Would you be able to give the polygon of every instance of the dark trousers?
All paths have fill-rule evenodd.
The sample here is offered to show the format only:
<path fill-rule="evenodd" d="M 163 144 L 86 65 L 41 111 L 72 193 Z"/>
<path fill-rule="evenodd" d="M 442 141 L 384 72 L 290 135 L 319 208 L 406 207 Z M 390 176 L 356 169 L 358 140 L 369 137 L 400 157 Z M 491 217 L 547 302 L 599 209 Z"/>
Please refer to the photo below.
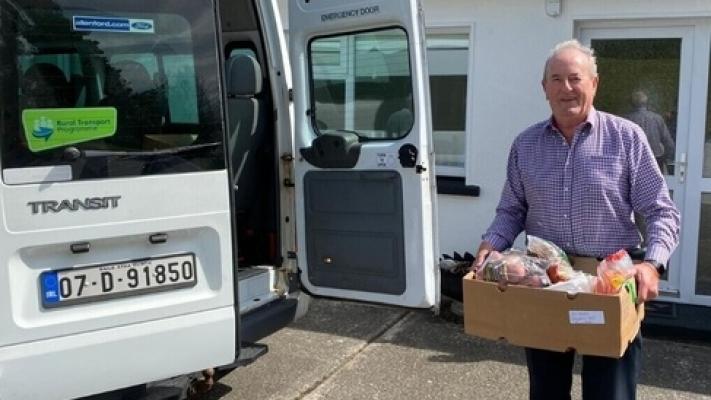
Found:
<path fill-rule="evenodd" d="M 623 357 L 619 359 L 593 356 L 583 356 L 582 375 L 582 392 L 584 400 L 636 400 L 636 385 L 641 367 L 642 345 L 642 339 L 639 333 L 634 341 L 630 343 Z M 525 348 L 529 377 L 529 391 L 531 400 L 571 400 L 572 375 L 574 360 L 574 351 L 562 353 L 535 349 Z"/>

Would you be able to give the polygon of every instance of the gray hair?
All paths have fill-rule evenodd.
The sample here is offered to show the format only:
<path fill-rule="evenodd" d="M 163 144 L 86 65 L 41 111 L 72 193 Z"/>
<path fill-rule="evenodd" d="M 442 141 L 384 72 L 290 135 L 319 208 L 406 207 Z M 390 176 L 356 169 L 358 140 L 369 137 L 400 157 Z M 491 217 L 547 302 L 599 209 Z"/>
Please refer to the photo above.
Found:
<path fill-rule="evenodd" d="M 596 77 L 598 76 L 597 67 L 597 62 L 596 57 L 592 48 L 583 45 L 576 39 L 569 40 L 559 43 L 553 48 L 550 55 L 547 59 L 544 67 L 543 76 L 543 80 L 545 82 L 549 64 L 552 59 L 563 51 L 569 49 L 573 49 L 578 51 L 586 57 L 588 61 L 591 76 Z"/>

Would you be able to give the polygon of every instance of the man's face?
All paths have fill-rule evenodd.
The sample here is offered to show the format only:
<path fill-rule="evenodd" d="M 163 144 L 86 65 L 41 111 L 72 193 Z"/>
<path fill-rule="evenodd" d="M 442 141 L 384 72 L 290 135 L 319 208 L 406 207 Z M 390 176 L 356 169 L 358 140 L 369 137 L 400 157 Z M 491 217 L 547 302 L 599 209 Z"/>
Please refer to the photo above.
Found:
<path fill-rule="evenodd" d="M 556 122 L 561 123 L 570 123 L 579 124 L 585 120 L 592 106 L 598 83 L 598 78 L 593 76 L 585 55 L 576 49 L 566 49 L 550 59 L 544 80 L 542 84 Z"/>

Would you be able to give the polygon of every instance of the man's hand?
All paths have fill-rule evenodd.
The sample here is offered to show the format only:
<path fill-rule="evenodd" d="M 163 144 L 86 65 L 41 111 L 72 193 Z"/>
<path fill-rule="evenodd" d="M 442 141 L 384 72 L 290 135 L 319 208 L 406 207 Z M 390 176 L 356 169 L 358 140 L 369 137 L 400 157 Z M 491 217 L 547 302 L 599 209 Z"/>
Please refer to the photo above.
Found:
<path fill-rule="evenodd" d="M 642 303 L 646 301 L 654 299 L 658 296 L 659 288 L 658 289 L 659 281 L 659 275 L 654 265 L 644 261 L 643 263 L 635 264 L 637 288 L 638 303 Z"/>
<path fill-rule="evenodd" d="M 477 270 L 482 266 L 483 262 L 488 255 L 495 248 L 491 244 L 485 241 L 482 241 L 477 251 L 475 260 L 470 269 L 474 271 Z"/>

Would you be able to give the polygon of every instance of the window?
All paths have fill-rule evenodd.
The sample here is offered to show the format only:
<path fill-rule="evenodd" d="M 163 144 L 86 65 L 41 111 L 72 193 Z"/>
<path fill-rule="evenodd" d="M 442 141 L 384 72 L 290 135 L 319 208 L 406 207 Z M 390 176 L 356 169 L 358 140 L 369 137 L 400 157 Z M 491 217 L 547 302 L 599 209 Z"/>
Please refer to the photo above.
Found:
<path fill-rule="evenodd" d="M 218 91 L 219 68 L 215 26 L 203 21 L 212 21 L 212 14 L 199 4 L 185 0 L 173 0 L 148 7 L 139 15 L 123 10 L 135 7 L 136 0 L 127 0 L 126 4 L 109 7 L 95 6 L 90 10 L 68 9 L 31 2 L 12 13 L 5 9 L 1 43 L 14 43 L 0 49 L 0 57 L 6 62 L 0 82 L 6 93 L 16 93 L 6 97 L 1 107 L 5 116 L 0 144 L 3 170 L 42 167 L 70 166 L 72 180 L 197 171 L 225 168 L 222 148 L 221 97 Z M 134 22 L 124 30 L 117 27 L 127 19 Z"/>
<path fill-rule="evenodd" d="M 674 174 L 676 138 L 676 121 L 680 75 L 682 39 L 678 38 L 625 38 L 623 39 L 592 39 L 591 44 L 597 56 L 599 74 L 603 77 L 604 83 L 599 86 L 595 104 L 598 109 L 623 116 L 637 123 L 644 129 L 661 171 L 669 176 Z"/>
<path fill-rule="evenodd" d="M 111 58 L 111 63 L 117 64 L 136 62 L 142 65 L 154 82 L 154 88 L 163 90 L 167 103 L 171 123 L 199 123 L 198 114 L 197 89 L 195 81 L 195 69 L 194 60 L 191 55 L 173 54 L 163 54 L 145 53 L 143 54 L 120 54 Z"/>
<path fill-rule="evenodd" d="M 372 139 L 402 137 L 410 130 L 412 115 L 410 75 L 405 33 L 397 28 L 383 31 L 320 38 L 313 41 L 310 46 L 314 99 L 314 124 L 320 133 L 342 130 L 355 131 L 361 136 Z M 467 28 L 432 28 L 427 30 L 428 67 L 430 76 L 431 108 L 434 144 L 438 174 L 463 177 L 465 172 L 468 78 L 470 51 L 470 37 Z"/>
<path fill-rule="evenodd" d="M 427 34 L 428 67 L 430 78 L 431 106 L 434 145 L 436 156 L 436 162 L 439 174 L 464 176 L 466 140 L 466 127 L 469 59 L 469 35 L 465 33 L 447 33 L 440 30 L 430 29 Z"/>
<path fill-rule="evenodd" d="M 708 78 L 706 98 L 707 99 L 706 106 L 706 118 L 705 125 L 706 129 L 705 132 L 704 147 L 703 168 L 702 170 L 703 178 L 711 178 L 711 63 L 709 63 L 708 72 Z M 676 120 L 676 115 L 673 116 Z"/>
<path fill-rule="evenodd" d="M 702 193 L 701 198 L 701 209 L 699 237 L 698 244 L 698 255 L 696 277 L 696 288 L 695 292 L 700 295 L 711 296 L 711 193 Z"/>
<path fill-rule="evenodd" d="M 312 116 L 315 129 L 319 134 L 341 131 L 352 131 L 365 140 L 396 139 L 407 135 L 413 124 L 412 86 L 407 37 L 404 29 L 394 28 L 382 30 L 319 38 L 312 41 L 309 46 L 313 93 Z"/>

